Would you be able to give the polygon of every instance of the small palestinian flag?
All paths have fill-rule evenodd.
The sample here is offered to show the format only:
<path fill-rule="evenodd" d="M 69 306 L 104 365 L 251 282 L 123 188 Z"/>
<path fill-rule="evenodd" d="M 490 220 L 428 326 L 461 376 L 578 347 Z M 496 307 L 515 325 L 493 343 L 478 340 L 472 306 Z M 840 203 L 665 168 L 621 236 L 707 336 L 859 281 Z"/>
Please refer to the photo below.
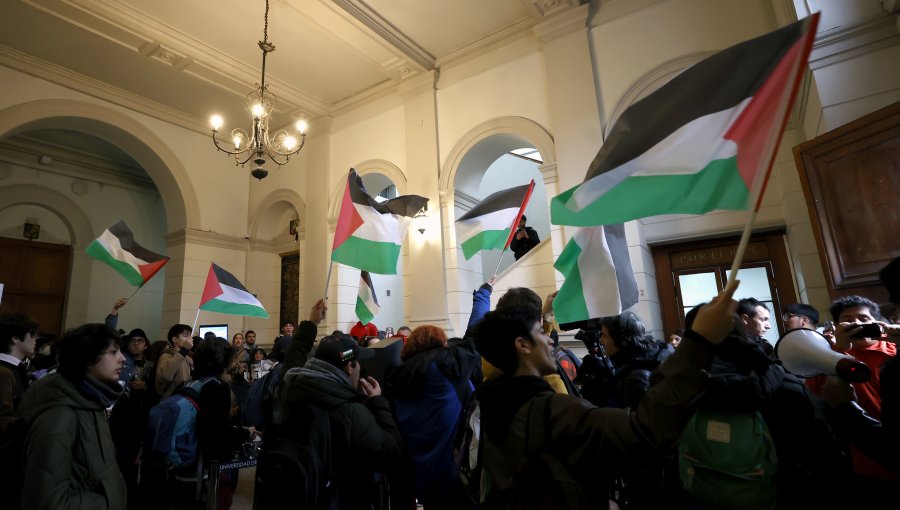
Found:
<path fill-rule="evenodd" d="M 714 210 L 758 210 L 782 133 L 808 59 L 819 15 L 815 15 L 755 39 L 728 48 L 689 68 L 652 94 L 629 107 L 618 120 L 589 168 L 583 183 L 560 194 L 551 201 L 551 222 L 555 224 L 581 226 L 607 225 L 649 216 L 674 213 L 699 214 Z"/>
<path fill-rule="evenodd" d="M 85 249 L 87 254 L 107 264 L 124 277 L 130 284 L 138 287 L 142 286 L 149 280 L 169 261 L 169 257 L 148 250 L 137 243 L 132 232 L 125 222 L 120 220 L 106 230 Z"/>
<path fill-rule="evenodd" d="M 559 256 L 554 267 L 566 278 L 553 302 L 554 314 L 557 321 L 565 329 L 577 329 L 579 321 L 617 315 L 638 302 L 639 292 L 631 264 L 623 224 L 578 229 Z"/>
<path fill-rule="evenodd" d="M 207 279 L 201 299 L 199 309 L 233 315 L 269 318 L 268 314 L 258 299 L 252 294 L 230 273 L 215 264 L 211 263 Z"/>
<path fill-rule="evenodd" d="M 377 297 L 375 293 L 370 274 L 366 271 L 362 271 L 360 277 L 359 289 L 355 309 L 358 318 L 362 325 L 366 325 L 370 322 L 377 316 L 381 309 L 377 301 Z"/>
<path fill-rule="evenodd" d="M 456 221 L 457 236 L 465 258 L 469 259 L 481 250 L 496 249 L 504 249 L 509 246 L 513 233 L 513 227 L 517 225 L 530 198 L 535 184 L 533 179 L 530 184 L 499 191 L 488 196 Z"/>
<path fill-rule="evenodd" d="M 379 274 L 397 274 L 397 266 L 402 242 L 406 235 L 409 225 L 413 218 L 427 203 L 428 199 L 414 195 L 402 196 L 379 203 L 366 193 L 361 180 L 354 169 L 350 169 L 335 232 L 332 254 L 332 260 L 361 270 Z"/>

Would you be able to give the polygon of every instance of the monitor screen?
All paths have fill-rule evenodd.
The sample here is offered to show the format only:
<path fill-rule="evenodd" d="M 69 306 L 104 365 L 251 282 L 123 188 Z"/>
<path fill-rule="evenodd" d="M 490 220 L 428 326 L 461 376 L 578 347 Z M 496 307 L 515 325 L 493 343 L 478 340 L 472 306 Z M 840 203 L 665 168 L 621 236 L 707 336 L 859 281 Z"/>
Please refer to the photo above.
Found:
<path fill-rule="evenodd" d="M 216 337 L 220 337 L 226 340 L 229 340 L 228 331 L 228 324 L 222 324 L 218 325 L 199 325 L 199 335 L 201 338 L 205 338 L 206 333 L 210 332 L 214 333 Z"/>

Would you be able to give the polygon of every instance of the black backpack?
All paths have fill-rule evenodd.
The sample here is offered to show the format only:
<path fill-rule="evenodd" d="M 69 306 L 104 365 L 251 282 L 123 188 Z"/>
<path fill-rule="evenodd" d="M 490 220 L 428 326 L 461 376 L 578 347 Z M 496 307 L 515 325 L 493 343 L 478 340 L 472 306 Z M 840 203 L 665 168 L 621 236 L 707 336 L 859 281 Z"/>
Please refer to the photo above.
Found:
<path fill-rule="evenodd" d="M 314 509 L 329 508 L 335 495 L 331 471 L 331 429 L 328 411 L 312 404 L 293 402 L 290 411 L 290 426 L 274 430 L 268 434 L 257 464 L 255 485 L 255 508 L 259 510 L 293 508 Z"/>
<path fill-rule="evenodd" d="M 536 397 L 529 408 L 526 432 L 526 451 L 519 469 L 514 476 L 514 483 L 510 489 L 499 495 L 501 500 L 498 507 L 512 510 L 537 509 L 557 509 L 576 510 L 593 508 L 588 499 L 581 485 L 572 475 L 569 469 L 553 454 L 551 440 L 550 406 L 553 395 Z"/>

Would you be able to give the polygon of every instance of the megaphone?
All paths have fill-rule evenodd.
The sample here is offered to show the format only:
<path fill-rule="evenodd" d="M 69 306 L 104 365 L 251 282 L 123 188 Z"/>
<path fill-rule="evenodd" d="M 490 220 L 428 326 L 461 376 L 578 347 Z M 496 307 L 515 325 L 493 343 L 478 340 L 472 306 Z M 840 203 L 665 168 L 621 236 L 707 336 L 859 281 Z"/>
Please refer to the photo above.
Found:
<path fill-rule="evenodd" d="M 775 347 L 775 355 L 780 360 L 787 371 L 799 377 L 807 378 L 819 375 L 836 375 L 848 382 L 855 383 L 868 381 L 872 374 L 871 369 L 864 363 L 848 355 L 833 351 L 829 342 L 823 335 L 814 330 L 800 328 L 788 331 L 780 338 Z"/>

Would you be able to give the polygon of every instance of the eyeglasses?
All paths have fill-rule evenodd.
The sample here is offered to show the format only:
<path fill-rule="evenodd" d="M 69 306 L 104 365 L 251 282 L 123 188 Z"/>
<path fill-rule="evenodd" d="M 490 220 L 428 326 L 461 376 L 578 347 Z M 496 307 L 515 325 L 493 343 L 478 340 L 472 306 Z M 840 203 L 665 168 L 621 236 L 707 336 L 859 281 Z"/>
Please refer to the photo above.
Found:
<path fill-rule="evenodd" d="M 130 341 L 131 344 L 142 343 L 146 342 L 146 339 L 138 337 L 137 337 L 130 339 Z"/>
<path fill-rule="evenodd" d="M 794 317 L 798 317 L 802 319 L 809 319 L 805 316 L 804 316 L 796 314 L 784 314 L 782 317 L 783 321 L 786 322 L 791 318 Z"/>

